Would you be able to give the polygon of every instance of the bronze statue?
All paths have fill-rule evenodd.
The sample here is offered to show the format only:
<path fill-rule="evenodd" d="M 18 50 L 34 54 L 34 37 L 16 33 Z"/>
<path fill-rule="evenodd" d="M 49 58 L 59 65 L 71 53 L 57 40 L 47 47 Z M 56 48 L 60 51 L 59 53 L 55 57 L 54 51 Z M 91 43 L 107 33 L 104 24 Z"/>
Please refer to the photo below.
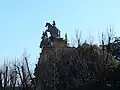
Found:
<path fill-rule="evenodd" d="M 43 30 L 42 39 L 42 40 L 46 40 L 44 39 L 48 38 L 47 32 L 44 32 Z"/>
<path fill-rule="evenodd" d="M 56 24 L 54 20 L 52 25 L 55 26 Z"/>
<path fill-rule="evenodd" d="M 50 23 L 46 23 L 45 27 L 47 27 L 46 31 L 43 31 L 43 33 L 41 38 L 42 40 L 40 44 L 40 48 L 41 48 L 48 45 L 49 46 L 53 45 L 52 44 L 51 40 L 52 42 L 52 40 L 60 37 L 60 29 L 59 31 L 56 27 L 55 21 L 54 20 L 52 26 Z M 49 38 L 47 32 L 49 32 L 51 36 Z"/>
<path fill-rule="evenodd" d="M 42 39 L 41 37 L 42 40 L 40 44 L 40 48 L 41 48 L 45 46 L 52 44 L 51 43 L 50 39 L 49 39 L 46 31 L 44 32 L 43 30 Z"/>
<path fill-rule="evenodd" d="M 45 27 L 49 28 L 48 29 L 48 30 L 52 28 L 52 25 L 50 23 L 46 23 Z"/>
<path fill-rule="evenodd" d="M 51 38 L 55 38 L 60 37 L 60 31 L 56 28 L 55 23 L 55 22 L 54 20 L 52 26 L 50 23 L 46 23 L 45 27 L 49 28 L 45 31 L 47 32 L 50 32 Z"/>

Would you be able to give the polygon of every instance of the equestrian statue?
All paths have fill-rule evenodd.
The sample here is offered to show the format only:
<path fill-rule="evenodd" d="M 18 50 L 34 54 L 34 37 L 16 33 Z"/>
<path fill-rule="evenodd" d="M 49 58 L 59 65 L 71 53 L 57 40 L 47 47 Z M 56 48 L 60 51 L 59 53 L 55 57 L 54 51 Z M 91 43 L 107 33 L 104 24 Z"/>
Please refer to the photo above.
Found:
<path fill-rule="evenodd" d="M 56 26 L 55 22 L 54 20 L 52 26 L 50 23 L 46 23 L 45 27 L 47 27 L 46 31 L 44 32 L 49 32 L 51 36 L 49 37 L 54 38 L 59 38 L 60 36 L 60 31 L 56 28 L 55 24 Z"/>

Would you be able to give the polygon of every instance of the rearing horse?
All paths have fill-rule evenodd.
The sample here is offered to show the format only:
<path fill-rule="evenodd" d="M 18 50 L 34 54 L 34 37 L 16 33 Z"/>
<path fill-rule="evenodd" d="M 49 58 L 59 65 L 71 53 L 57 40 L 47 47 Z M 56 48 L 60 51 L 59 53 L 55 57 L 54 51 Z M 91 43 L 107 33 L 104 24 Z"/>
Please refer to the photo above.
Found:
<path fill-rule="evenodd" d="M 50 23 L 46 23 L 45 27 L 48 27 L 48 30 L 53 27 L 52 26 Z"/>

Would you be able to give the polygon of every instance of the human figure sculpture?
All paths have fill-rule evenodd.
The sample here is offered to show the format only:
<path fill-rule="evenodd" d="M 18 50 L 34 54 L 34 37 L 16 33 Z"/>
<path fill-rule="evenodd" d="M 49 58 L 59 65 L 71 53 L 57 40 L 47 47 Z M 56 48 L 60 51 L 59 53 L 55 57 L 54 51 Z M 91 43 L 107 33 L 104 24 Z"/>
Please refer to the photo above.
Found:
<path fill-rule="evenodd" d="M 54 20 L 52 25 L 55 26 L 56 24 Z"/>
<path fill-rule="evenodd" d="M 47 37 L 48 38 L 47 32 L 44 32 L 43 30 L 42 38 L 44 41 Z"/>
<path fill-rule="evenodd" d="M 52 44 L 51 43 L 50 38 L 49 40 L 46 30 L 44 33 L 44 30 L 41 38 L 42 40 L 40 44 L 40 48 L 44 47 L 45 46 Z"/>

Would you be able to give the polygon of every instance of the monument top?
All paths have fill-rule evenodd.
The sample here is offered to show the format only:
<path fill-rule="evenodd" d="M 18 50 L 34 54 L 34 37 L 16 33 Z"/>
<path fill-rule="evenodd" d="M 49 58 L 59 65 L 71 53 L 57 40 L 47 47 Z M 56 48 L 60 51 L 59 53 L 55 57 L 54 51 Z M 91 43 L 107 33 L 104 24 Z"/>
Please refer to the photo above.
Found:
<path fill-rule="evenodd" d="M 56 38 L 60 37 L 60 30 L 57 29 L 55 21 L 54 20 L 52 26 L 50 23 L 46 23 L 45 27 L 47 27 L 46 31 L 44 32 L 49 32 L 51 36 L 51 38 Z"/>

